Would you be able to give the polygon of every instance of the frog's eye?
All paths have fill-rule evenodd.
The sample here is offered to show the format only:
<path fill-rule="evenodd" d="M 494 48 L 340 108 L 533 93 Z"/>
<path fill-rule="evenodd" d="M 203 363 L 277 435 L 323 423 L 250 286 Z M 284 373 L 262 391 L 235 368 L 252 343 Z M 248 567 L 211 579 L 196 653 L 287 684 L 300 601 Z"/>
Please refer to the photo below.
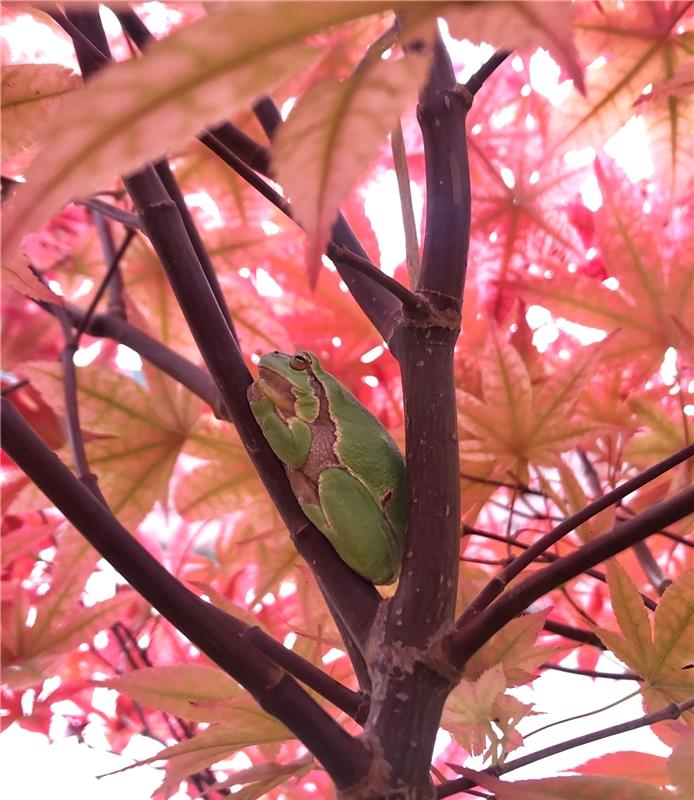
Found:
<path fill-rule="evenodd" d="M 295 370 L 299 371 L 303 371 L 307 370 L 310 366 L 310 359 L 306 355 L 302 354 L 298 354 L 293 356 L 290 362 L 290 367 Z"/>

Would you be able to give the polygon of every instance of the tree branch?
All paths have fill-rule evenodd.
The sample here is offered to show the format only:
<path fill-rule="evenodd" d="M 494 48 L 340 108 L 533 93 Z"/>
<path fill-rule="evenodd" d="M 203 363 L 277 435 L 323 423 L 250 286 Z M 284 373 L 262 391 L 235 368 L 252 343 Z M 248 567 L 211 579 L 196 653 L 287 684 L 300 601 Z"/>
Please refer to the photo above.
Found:
<path fill-rule="evenodd" d="M 283 466 L 269 447 L 248 405 L 245 392 L 251 381 L 251 376 L 234 341 L 198 262 L 177 209 L 152 168 L 146 168 L 124 180 L 133 197 L 150 239 L 161 262 L 203 357 L 217 386 L 228 416 L 232 420 L 251 459 L 290 532 L 297 549 L 317 573 L 321 587 L 340 614 L 357 642 L 363 644 L 380 599 L 374 586 L 353 572 L 338 556 L 325 537 L 305 517 L 290 486 Z"/>
<path fill-rule="evenodd" d="M 326 538 L 304 515 L 290 487 L 283 467 L 268 445 L 250 410 L 246 397 L 251 378 L 231 330 L 197 255 L 179 208 L 170 196 L 153 166 L 149 166 L 127 177 L 124 182 L 135 203 L 151 242 L 162 264 L 203 358 L 218 388 L 229 417 L 233 421 L 251 459 L 288 528 L 297 549 L 317 574 L 319 586 L 328 599 L 331 609 L 338 612 L 355 641 L 362 647 L 380 601 L 380 596 L 374 586 L 351 570 L 339 557 Z M 70 11 L 71 20 L 106 52 L 105 38 L 97 11 L 89 10 Z M 84 74 L 88 75 L 102 65 L 90 63 L 78 40 L 73 40 Z"/>
<path fill-rule="evenodd" d="M 641 473 L 610 492 L 603 495 L 575 514 L 567 518 L 548 533 L 539 539 L 488 583 L 467 608 L 455 625 L 460 629 L 482 612 L 495 598 L 499 596 L 512 579 L 522 572 L 528 565 L 551 546 L 580 525 L 626 496 L 694 455 L 694 445 L 689 445 Z"/>
<path fill-rule="evenodd" d="M 79 345 L 79 341 L 85 330 L 89 325 L 100 300 L 109 284 L 119 268 L 120 263 L 128 248 L 134 236 L 134 230 L 131 229 L 127 231 L 123 241 L 116 252 L 112 255 L 112 259 L 109 264 L 106 274 L 101 283 L 76 330 L 73 339 L 73 343 L 76 350 Z M 108 243 L 104 249 L 108 249 Z M 113 310 L 109 313 L 115 313 Z"/>
<path fill-rule="evenodd" d="M 607 649 L 597 635 L 589 631 L 562 623 L 557 621 L 547 619 L 543 624 L 543 630 L 583 644 L 587 644 L 595 647 L 601 650 Z"/>
<path fill-rule="evenodd" d="M 91 209 L 91 213 L 100 241 L 106 264 L 115 265 L 109 271 L 108 279 L 104 279 L 103 286 L 108 288 L 108 297 L 107 308 L 109 312 L 124 319 L 126 318 L 126 311 L 123 298 L 124 284 L 119 262 L 125 251 L 118 257 L 114 245 L 113 239 L 107 218 L 101 212 Z M 133 229 L 126 229 L 126 237 L 123 242 L 128 242 L 132 239 Z M 127 234 L 131 234 L 129 240 Z"/>
<path fill-rule="evenodd" d="M 434 58 L 429 80 L 422 91 L 417 111 L 417 116 L 422 132 L 425 156 L 427 209 L 420 278 L 417 289 L 446 296 L 461 305 L 466 271 L 469 242 L 471 203 L 469 170 L 465 121 L 472 99 L 466 88 L 456 85 L 451 62 L 438 33 L 434 45 Z"/>
<path fill-rule="evenodd" d="M 293 219 L 289 205 L 284 199 L 254 173 L 271 176 L 271 160 L 270 151 L 249 137 L 230 123 L 226 122 L 202 134 L 197 138 L 271 202 Z M 390 287 L 377 277 L 381 272 L 373 265 L 373 272 L 355 271 L 352 265 L 342 262 L 336 264 L 339 273 L 363 311 L 388 342 L 393 328 L 393 319 L 398 307 Z M 132 10 L 115 10 L 124 29 L 142 51 L 154 39 L 146 27 Z M 340 212 L 333 228 L 332 235 L 333 242 L 369 262 L 368 255 Z M 274 134 L 282 120 L 278 109 L 268 96 L 255 103 L 253 108 L 270 139 Z"/>
<path fill-rule="evenodd" d="M 631 519 L 618 524 L 612 531 L 590 541 L 572 553 L 563 557 L 512 587 L 481 613 L 471 619 L 447 638 L 446 647 L 453 663 L 461 669 L 476 650 L 509 621 L 535 601 L 588 568 L 606 560 L 650 535 L 659 528 L 675 522 L 694 512 L 694 486 L 654 505 Z"/>
<path fill-rule="evenodd" d="M 364 745 L 351 737 L 302 690 L 290 676 L 245 638 L 245 627 L 233 618 L 201 600 L 158 563 L 149 553 L 113 516 L 108 510 L 69 470 L 35 433 L 9 401 L 1 399 L 3 448 L 27 475 L 99 552 L 134 588 L 195 645 L 250 692 L 264 709 L 287 725 L 323 764 L 338 785 L 344 788 L 354 785 L 367 772 L 371 757 Z"/>
<path fill-rule="evenodd" d="M 470 93 L 474 97 L 484 83 L 503 62 L 511 55 L 511 51 L 503 50 L 498 50 L 482 65 L 478 71 L 471 76 L 469 80 L 465 83 L 465 87 Z"/>
<path fill-rule="evenodd" d="M 531 546 L 515 539 L 479 529 L 463 524 L 463 533 L 467 535 L 473 535 L 505 543 L 509 546 L 519 548 L 527 551 Z M 605 574 L 595 569 L 591 568 L 581 573 L 591 577 L 603 583 L 607 584 L 607 578 Z M 548 552 L 544 552 L 536 559 L 548 562 L 553 562 L 562 557 L 554 553 Z M 654 612 L 658 605 L 650 598 L 646 595 L 640 593 L 645 606 Z"/>
<path fill-rule="evenodd" d="M 239 338 L 215 271 L 207 251 L 183 196 L 166 160 L 162 159 L 153 165 L 167 192 L 178 208 L 181 218 L 202 270 L 233 338 L 238 344 Z"/>
<path fill-rule="evenodd" d="M 677 719 L 688 710 L 694 707 L 694 698 L 678 704 L 674 703 L 658 711 L 627 722 L 612 726 L 578 737 L 565 741 L 530 754 L 510 761 L 499 767 L 485 770 L 485 773 L 498 776 L 556 754 L 576 747 L 663 721 Z M 441 784 L 437 787 L 437 798 L 448 797 L 456 793 L 465 791 L 477 785 L 473 780 L 466 778 L 460 778 Z"/>
<path fill-rule="evenodd" d="M 431 654 L 431 642 L 450 625 L 454 611 L 458 571 L 460 508 L 460 489 L 453 353 L 460 326 L 460 308 L 465 258 L 462 252 L 442 252 L 431 218 L 432 204 L 445 218 L 444 225 L 451 224 L 450 239 L 467 242 L 470 209 L 456 189 L 456 198 L 462 201 L 453 210 L 446 208 L 452 184 L 459 188 L 467 181 L 467 164 L 454 163 L 456 155 L 465 150 L 464 114 L 441 101 L 441 119 L 428 116 L 432 129 L 440 125 L 441 133 L 427 139 L 427 226 L 419 288 L 424 302 L 414 308 L 404 308 L 390 346 L 400 365 L 404 397 L 408 502 L 405 554 L 397 590 L 386 610 L 383 628 L 375 631 L 373 639 L 373 672 L 377 675 L 367 730 L 373 732 L 392 771 L 413 795 L 430 791 L 429 765 L 443 704 L 457 676 L 432 667 L 424 654 Z M 439 40 L 441 66 L 452 71 L 447 54 Z M 432 181 L 431 159 L 441 167 L 440 183 Z M 447 161 L 437 148 L 451 145 L 454 156 Z M 435 266 L 431 260 L 441 257 L 443 261 Z"/>
<path fill-rule="evenodd" d="M 541 668 L 547 670 L 547 669 L 572 674 L 595 678 L 600 678 L 616 680 L 626 680 L 642 682 L 643 678 L 632 672 L 617 673 L 613 673 L 595 670 L 568 667 L 556 664 L 544 663 Z"/>

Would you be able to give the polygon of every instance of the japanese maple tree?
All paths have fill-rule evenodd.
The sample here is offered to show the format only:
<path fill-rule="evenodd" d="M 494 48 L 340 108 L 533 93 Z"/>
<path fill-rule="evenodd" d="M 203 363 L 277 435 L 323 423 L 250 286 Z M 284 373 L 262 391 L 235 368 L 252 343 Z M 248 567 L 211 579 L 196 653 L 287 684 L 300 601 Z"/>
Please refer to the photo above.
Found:
<path fill-rule="evenodd" d="M 184 781 L 189 796 L 430 800 L 468 792 L 500 798 L 681 798 L 692 797 L 694 586 L 692 565 L 694 370 L 692 2 L 373 2 L 153 3 L 3 5 L 3 501 L 3 722 L 55 737 L 64 699 L 73 703 L 61 732 L 80 737 L 97 716 L 114 753 L 137 732 L 160 742 L 164 774 L 157 797 L 171 797 Z M 387 427 L 405 455 L 408 497 L 405 548 L 398 584 L 378 587 L 351 570 L 300 508 L 284 469 L 259 429 L 246 397 L 261 355 L 309 350 Z M 554 745 L 517 756 L 528 718 L 549 709 L 526 701 L 537 678 L 553 669 L 605 680 L 641 696 L 643 713 L 580 737 L 557 732 Z M 574 767 L 573 774 L 513 781 L 512 770 L 591 741 L 603 741 L 605 755 Z M 671 749 L 671 757 L 614 749 L 609 736 L 647 726 Z M 105 688 L 119 692 L 114 714 L 103 712 L 96 699 Z"/>

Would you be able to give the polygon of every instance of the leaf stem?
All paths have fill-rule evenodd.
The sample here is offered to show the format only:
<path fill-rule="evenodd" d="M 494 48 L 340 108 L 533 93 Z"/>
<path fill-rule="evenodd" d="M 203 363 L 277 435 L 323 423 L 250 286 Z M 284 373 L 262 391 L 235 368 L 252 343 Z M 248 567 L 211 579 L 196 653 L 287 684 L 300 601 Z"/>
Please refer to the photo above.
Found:
<path fill-rule="evenodd" d="M 417 286 L 421 267 L 416 222 L 414 216 L 412 197 L 407 159 L 401 123 L 399 119 L 390 134 L 391 148 L 398 188 L 405 240 L 406 258 L 410 286 Z"/>

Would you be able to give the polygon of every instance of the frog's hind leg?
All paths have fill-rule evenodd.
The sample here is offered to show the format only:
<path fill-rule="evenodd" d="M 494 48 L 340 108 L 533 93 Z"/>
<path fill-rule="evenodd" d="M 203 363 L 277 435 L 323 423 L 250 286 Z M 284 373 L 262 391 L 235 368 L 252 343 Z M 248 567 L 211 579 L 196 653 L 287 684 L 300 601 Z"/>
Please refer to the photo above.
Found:
<path fill-rule="evenodd" d="M 376 584 L 385 584 L 394 581 L 399 570 L 399 554 L 393 533 L 383 510 L 367 489 L 358 479 L 342 468 L 327 468 L 321 474 L 318 486 L 322 515 L 329 526 L 325 529 L 321 528 L 343 561 L 361 575 Z"/>

